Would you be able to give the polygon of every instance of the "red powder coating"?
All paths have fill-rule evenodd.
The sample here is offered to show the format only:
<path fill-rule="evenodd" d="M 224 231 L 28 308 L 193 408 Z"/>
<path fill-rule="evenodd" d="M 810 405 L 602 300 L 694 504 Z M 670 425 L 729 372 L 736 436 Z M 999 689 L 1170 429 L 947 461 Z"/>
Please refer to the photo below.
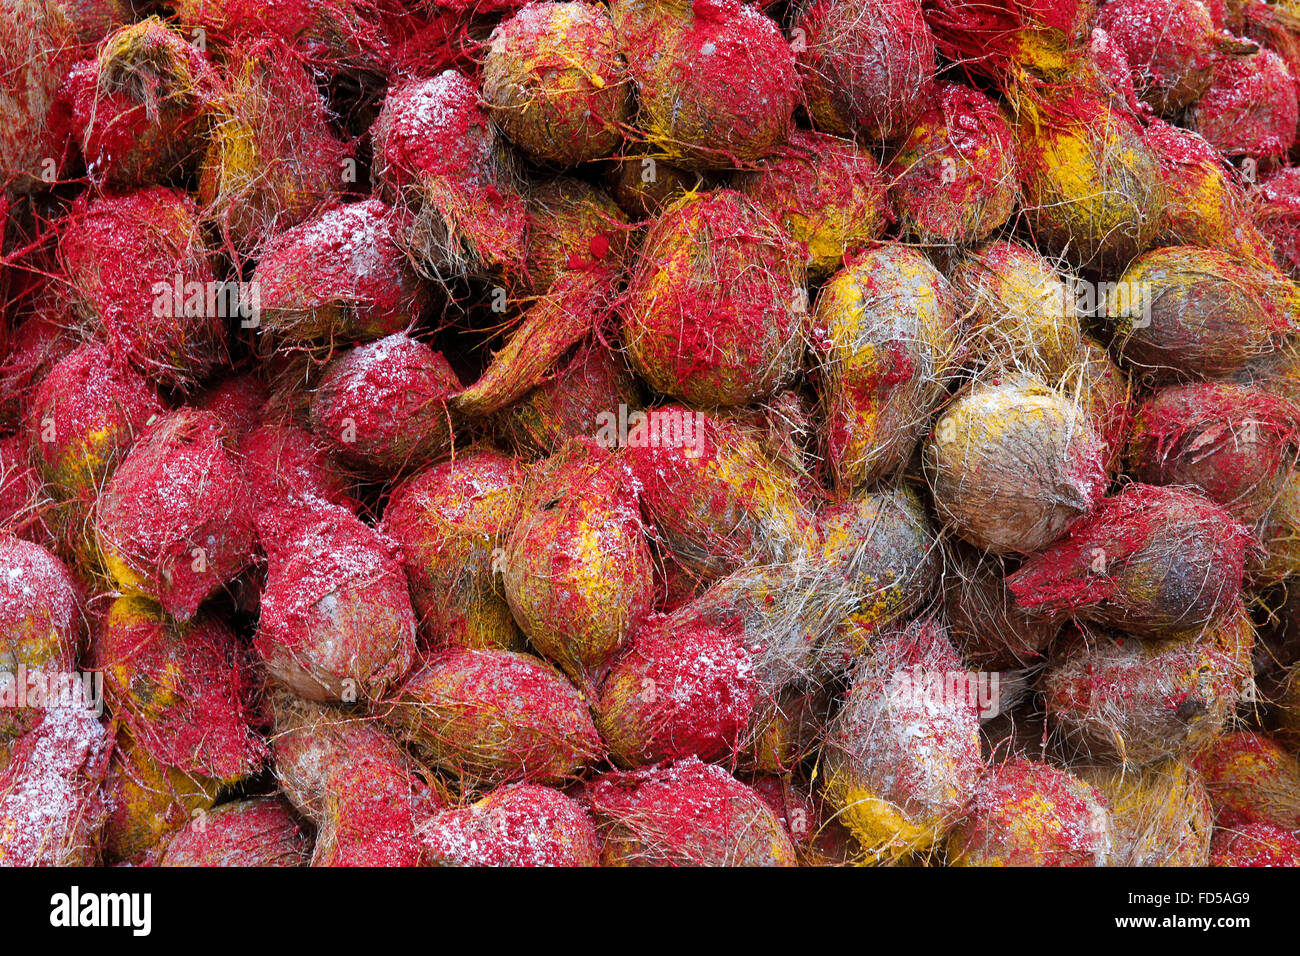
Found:
<path fill-rule="evenodd" d="M 794 57 L 778 26 L 755 5 L 729 0 L 697 0 L 685 11 L 654 10 L 643 22 L 623 25 L 621 40 L 641 108 L 640 124 L 654 144 L 687 166 L 709 168 L 740 166 L 759 158 L 787 137 L 799 90 Z"/>
<path fill-rule="evenodd" d="M 761 457 L 761 451 L 732 424 L 678 405 L 655 408 L 653 421 L 662 439 L 630 443 L 624 455 L 639 485 L 642 508 L 667 544 L 685 560 L 718 575 L 749 563 L 778 561 L 790 555 L 790 533 L 803 524 L 804 512 L 800 502 L 780 496 L 773 502 L 771 484 L 779 488 L 784 476 Z M 678 441 L 670 440 L 669 435 L 690 436 Z M 807 515 L 807 530 L 811 533 L 811 515 Z M 704 560 L 695 562 L 697 550 Z M 751 468 L 740 467 L 740 462 L 748 462 Z"/>
<path fill-rule="evenodd" d="M 1277 265 L 1293 278 L 1300 277 L 1300 167 L 1283 167 L 1272 172 L 1261 182 L 1257 193 L 1258 203 L 1254 216 L 1254 223 L 1272 244 L 1272 256 Z"/>
<path fill-rule="evenodd" d="M 468 788 L 509 782 L 558 783 L 571 778 L 603 754 L 603 744 L 590 717 L 585 698 L 555 667 L 531 655 L 500 650 L 453 649 L 430 656 L 425 666 L 415 671 L 393 697 L 389 723 L 424 757 L 439 768 L 460 777 Z"/>
<path fill-rule="evenodd" d="M 720 759 L 731 753 L 753 714 L 758 694 L 758 682 L 751 655 L 734 633 L 722 631 L 700 622 L 684 630 L 669 629 L 666 618 L 648 622 L 634 638 L 630 647 L 614 665 L 603 686 L 597 707 L 598 723 L 616 761 L 626 767 L 675 760 L 694 755 L 706 760 Z"/>
<path fill-rule="evenodd" d="M 1249 823 L 1237 828 L 1216 831 L 1211 845 L 1209 865 L 1219 867 L 1300 867 L 1300 836 L 1279 826 L 1266 823 Z"/>
<path fill-rule="evenodd" d="M 995 102 L 976 90 L 958 84 L 941 83 L 891 167 L 890 197 L 906 231 L 924 240 L 960 242 L 981 239 L 1003 224 L 1013 211 L 1017 196 L 1015 137 Z"/>
<path fill-rule="evenodd" d="M 703 194 L 672 207 L 649 229 L 623 303 L 624 340 L 633 366 L 658 390 L 706 406 L 748 404 L 783 387 L 795 372 L 801 345 L 799 334 L 803 316 L 797 309 L 798 293 L 804 282 L 803 258 L 799 249 L 741 194 L 725 189 Z"/>
<path fill-rule="evenodd" d="M 427 292 L 414 274 L 399 243 L 404 219 L 381 200 L 373 199 L 334 208 L 277 236 L 268 246 L 254 273 L 263 311 L 337 308 L 340 314 L 337 326 L 323 329 L 306 325 L 304 338 L 330 338 L 333 334 L 344 338 L 371 337 L 401 331 L 418 317 L 427 299 Z M 269 327 L 279 325 L 266 316 Z"/>
<path fill-rule="evenodd" d="M 48 540 L 48 533 L 41 514 L 45 500 L 43 484 L 31 460 L 28 440 L 25 435 L 17 434 L 0 439 L 0 532 L 10 533 L 35 541 Z"/>
<path fill-rule="evenodd" d="M 1300 109 L 1297 104 L 1296 82 L 1282 59 L 1266 48 L 1250 56 L 1223 57 L 1218 60 L 1210 86 L 1192 109 L 1188 123 L 1225 156 L 1280 157 L 1287 153 L 1295 139 Z"/>
<path fill-rule="evenodd" d="M 347 479 L 318 441 L 309 433 L 291 424 L 268 424 L 252 429 L 239 443 L 238 460 L 245 474 L 251 500 L 258 509 L 316 498 L 348 508 L 353 506 Z"/>
<path fill-rule="evenodd" d="M 119 46 L 115 57 L 106 48 L 97 60 L 81 62 L 68 73 L 61 93 L 70 103 L 72 121 L 91 180 L 132 188 L 173 178 L 192 152 L 201 133 L 200 123 L 213 91 L 215 75 L 204 54 L 180 34 L 157 21 L 147 21 L 123 29 L 133 35 L 129 47 Z M 129 83 L 129 89 L 114 88 Z"/>
<path fill-rule="evenodd" d="M 269 391 L 255 376 L 247 375 L 233 375 L 206 389 L 195 397 L 194 404 L 199 409 L 212 413 L 220 423 L 228 446 L 236 446 L 253 429 L 259 424 L 263 410 L 270 398 Z"/>
<path fill-rule="evenodd" d="M 129 361 L 149 377 L 165 385 L 187 386 L 204 377 L 224 354 L 225 322 L 215 309 L 208 309 L 208 291 L 216 287 L 215 276 L 205 247 L 193 201 L 186 194 L 156 186 L 124 195 L 77 202 L 63 229 L 60 251 L 69 280 L 108 342 L 113 354 Z"/>
<path fill-rule="evenodd" d="M 243 475 L 226 450 L 221 424 L 211 413 L 183 408 L 162 418 L 136 445 L 111 478 L 97 509 L 96 533 L 103 548 L 142 579 L 138 586 L 178 620 L 188 620 L 207 598 L 251 563 L 254 544 L 253 507 Z"/>
<path fill-rule="evenodd" d="M 244 705 L 249 695 L 248 678 L 238 664 L 239 650 L 234 633 L 217 617 L 202 616 L 180 627 L 153 613 L 149 604 L 134 601 L 117 604 L 96 638 L 95 666 L 103 669 L 105 697 L 113 713 L 155 761 L 186 773 L 223 780 L 238 779 L 256 771 L 267 754 L 266 746 L 250 724 L 253 716 Z"/>
<path fill-rule="evenodd" d="M 580 798 L 595 819 L 605 843 L 604 855 L 606 864 L 686 866 L 728 865 L 749 866 L 794 865 L 794 848 L 774 813 L 758 794 L 718 767 L 690 758 L 663 768 L 602 774 L 584 787 Z"/>
<path fill-rule="evenodd" d="M 883 178 L 874 156 L 846 139 L 796 128 L 783 149 L 775 150 L 761 170 L 737 186 L 772 219 L 789 227 L 796 220 L 800 230 L 812 235 L 836 234 L 846 241 L 845 255 L 850 255 L 883 232 L 890 218 Z"/>
<path fill-rule="evenodd" d="M 489 118 L 480 107 L 480 90 L 475 82 L 461 73 L 448 70 L 435 77 L 411 82 L 390 89 L 381 115 L 374 128 L 376 177 L 384 185 L 388 198 L 395 199 L 397 194 L 427 178 L 446 177 L 456 180 L 486 180 L 491 178 L 493 135 Z"/>
<path fill-rule="evenodd" d="M 1244 521 L 1256 520 L 1270 507 L 1298 452 L 1297 410 L 1285 400 L 1258 389 L 1217 383 L 1167 387 L 1146 401 L 1137 412 L 1127 455 L 1133 478 L 1153 484 L 1184 484 L 1196 487 Z"/>
<path fill-rule="evenodd" d="M 107 346 L 95 343 L 79 347 L 55 365 L 36 388 L 30 407 L 28 426 L 34 460 L 47 479 L 71 493 L 89 494 L 97 490 L 95 481 L 83 481 L 82 475 L 89 473 L 100 479 L 108 475 L 145 425 L 164 411 L 156 391 L 134 371 L 113 358 Z M 93 440 L 95 448 L 94 461 L 86 460 L 83 444 Z"/>
<path fill-rule="evenodd" d="M 1209 13 L 1199 0 L 1108 0 L 1098 11 L 1097 23 L 1122 49 L 1132 72 L 1132 79 L 1136 93 L 1162 113 L 1183 108 L 1198 97 L 1209 83 L 1217 34 Z"/>
<path fill-rule="evenodd" d="M 966 819 L 953 831 L 951 848 L 976 859 L 991 858 L 1011 866 L 1105 866 L 1110 860 L 1112 836 L 1108 810 L 1101 793 L 1069 774 L 1043 763 L 1017 758 L 989 767 L 968 807 Z"/>
<path fill-rule="evenodd" d="M 1088 57 L 1099 74 L 1103 86 L 1108 86 L 1128 109 L 1138 116 L 1148 116 L 1151 112 L 1150 108 L 1138 100 L 1131 69 L 1123 48 L 1104 30 L 1095 27 L 1090 33 L 1087 50 Z"/>
<path fill-rule="evenodd" d="M 793 19 L 792 31 L 796 45 L 802 47 L 797 56 L 808 111 L 816 127 L 837 135 L 854 134 L 864 142 L 891 142 L 909 133 L 929 91 L 936 68 L 935 39 L 923 16 L 921 0 L 809 0 Z"/>
<path fill-rule="evenodd" d="M 24 420 L 36 386 L 48 373 L 51 368 L 77 346 L 77 337 L 68 329 L 72 314 L 65 315 L 55 312 L 52 304 L 47 308 L 47 299 L 41 298 L 30 315 L 15 321 L 7 351 L 0 362 L 0 420 L 7 424 L 18 424 Z"/>
<path fill-rule="evenodd" d="M 1133 483 L 1076 522 L 1062 540 L 1030 557 L 1007 581 L 1017 605 L 1050 618 L 1075 616 L 1132 629 L 1161 631 L 1190 629 L 1224 616 L 1239 600 L 1246 554 L 1252 540 L 1248 530 L 1212 501 L 1186 489 Z M 1137 572 L 1137 580 L 1130 580 L 1130 567 Z"/>
<path fill-rule="evenodd" d="M 462 388 L 459 380 L 442 354 L 404 334 L 397 334 L 355 348 L 328 366 L 311 403 L 312 430 L 343 460 L 369 470 L 389 475 L 419 467 L 441 456 L 451 446 L 452 426 L 446 400 Z"/>
<path fill-rule="evenodd" d="M 73 670 L 84 632 L 81 588 L 60 559 L 39 545 L 4 535 L 0 539 L 0 673 L 20 683 L 19 668 L 25 666 L 29 673 L 42 672 L 51 676 Z M 0 708 L 0 737 L 15 736 L 31 729 L 41 720 L 38 707 L 15 707 L 12 700 L 7 707 Z"/>
<path fill-rule="evenodd" d="M 15 742 L 9 763 L 0 774 L 0 866 L 44 866 L 95 865 L 98 830 L 106 814 L 101 787 L 107 775 L 111 745 L 103 726 L 84 708 L 53 708 L 46 711 L 38 727 Z"/>
<path fill-rule="evenodd" d="M 257 529 L 268 556 L 268 580 L 261 597 L 261 611 L 255 645 L 276 677 L 309 699 L 340 699 L 349 689 L 343 683 L 351 679 L 356 698 L 380 694 L 409 669 L 416 653 L 416 624 L 396 546 L 346 510 L 317 499 L 268 509 L 256 516 Z"/>
<path fill-rule="evenodd" d="M 478 803 L 437 813 L 421 826 L 420 837 L 426 862 L 432 865 L 538 867 L 600 866 L 600 842 L 593 822 L 577 801 L 550 787 L 524 784 L 500 787 Z"/>
<path fill-rule="evenodd" d="M 925 21 L 933 32 L 935 47 L 944 57 L 973 71 L 995 77 L 1004 76 L 1011 61 L 1023 55 L 1026 44 L 1034 42 L 1036 33 L 1055 32 L 1055 42 L 1069 44 L 1081 33 L 1092 16 L 1095 6 L 1094 0 L 996 0 L 974 3 L 963 0 L 923 0 Z"/>
<path fill-rule="evenodd" d="M 198 867 L 202 866 L 247 867 L 305 866 L 309 862 L 312 839 L 282 797 L 259 797 L 225 804 L 212 810 L 200 813 L 187 827 L 172 838 L 158 864 L 165 867 Z"/>

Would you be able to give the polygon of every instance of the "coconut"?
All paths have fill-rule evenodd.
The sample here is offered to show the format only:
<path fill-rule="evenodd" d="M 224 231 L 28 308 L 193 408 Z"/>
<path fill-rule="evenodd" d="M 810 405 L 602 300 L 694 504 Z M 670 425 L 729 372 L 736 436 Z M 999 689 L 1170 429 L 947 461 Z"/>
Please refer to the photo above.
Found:
<path fill-rule="evenodd" d="M 310 498 L 303 503 L 269 509 L 258 516 L 257 527 L 268 556 L 268 573 L 255 644 L 273 678 L 310 700 L 333 701 L 378 698 L 410 668 L 416 652 L 416 622 L 395 544 L 343 508 Z"/>
<path fill-rule="evenodd" d="M 1145 139 L 1157 156 L 1166 199 L 1165 220 L 1160 237 L 1161 244 L 1199 246 L 1267 260 L 1270 255 L 1269 238 L 1251 221 L 1252 213 L 1248 200 L 1215 148 L 1197 134 L 1154 119 L 1146 130 Z"/>
<path fill-rule="evenodd" d="M 614 4 L 613 17 L 639 106 L 637 123 L 653 150 L 671 163 L 691 168 L 717 169 L 743 165 L 760 158 L 788 137 L 799 92 L 793 53 L 776 24 L 756 6 L 733 0 L 703 0 L 690 4 L 664 4 L 622 0 Z"/>
<path fill-rule="evenodd" d="M 1022 202 L 1034 240 L 1042 251 L 1065 258 L 1078 268 L 1109 269 L 1125 264 L 1153 243 L 1162 222 L 1165 199 L 1156 155 L 1145 141 L 1141 124 L 1130 114 L 1115 107 L 1104 93 L 1077 82 L 1054 85 L 1021 83 L 1013 94 Z"/>
<path fill-rule="evenodd" d="M 1290 282 L 1269 263 L 1216 250 L 1180 246 L 1155 249 L 1133 261 L 1109 292 L 1105 313 L 1115 332 L 1114 347 L 1127 362 L 1163 380 L 1172 377 L 1218 377 L 1235 372 L 1251 360 L 1274 350 L 1291 327 L 1297 304 L 1297 292 Z"/>
<path fill-rule="evenodd" d="M 584 2 L 532 3 L 499 24 L 492 33 L 483 65 L 483 97 L 491 116 L 512 141 L 536 159 L 568 167 L 610 155 L 617 149 L 632 111 L 631 89 L 617 44 L 613 22 L 602 6 Z"/>
<path fill-rule="evenodd" d="M 1096 0 L 999 0 L 991 3 L 970 3 L 963 0 L 924 0 L 925 21 L 933 32 L 935 46 L 942 55 L 967 70 L 997 79 L 1005 76 L 1014 65 L 1025 66 L 1040 72 L 1055 72 L 1066 65 L 1086 35 L 1096 9 Z"/>
<path fill-rule="evenodd" d="M 416 866 L 422 853 L 416 837 L 417 820 L 442 807 L 442 798 L 424 783 L 422 770 L 373 718 L 307 703 L 281 690 L 274 698 L 277 729 L 271 741 L 279 786 L 296 809 L 319 827 L 313 865 L 357 865 Z"/>
<path fill-rule="evenodd" d="M 818 299 L 809 334 L 818 360 L 826 428 L 826 454 L 838 492 L 843 495 L 894 473 L 906 462 L 943 396 L 946 383 L 957 371 L 958 328 L 956 299 L 949 284 L 922 253 L 895 243 L 875 245 L 830 279 Z"/>
<path fill-rule="evenodd" d="M 82 311 L 107 341 L 114 355 L 124 358 L 151 379 L 169 387 L 190 388 L 209 373 L 225 354 L 225 320 L 212 267 L 193 201 L 178 191 L 157 187 L 121 195 L 104 197 L 75 207 L 60 240 L 60 255 Z M 114 249 L 114 256 L 104 256 L 104 249 Z"/>
<path fill-rule="evenodd" d="M 668 207 L 704 183 L 702 173 L 680 168 L 651 155 L 633 154 L 611 164 L 606 171 L 604 181 L 609 193 L 627 215 L 635 220 L 645 220 L 657 217 Z"/>
<path fill-rule="evenodd" d="M 201 603 L 251 564 L 254 539 L 252 508 L 244 478 L 224 446 L 220 422 L 211 413 L 182 409 L 163 416 L 138 442 L 110 479 L 95 509 L 95 536 L 106 568 L 122 593 L 144 596 L 159 602 L 167 613 L 183 621 L 193 616 Z"/>
<path fill-rule="evenodd" d="M 640 388 L 620 356 L 594 336 L 575 347 L 550 376 L 502 413 L 500 424 L 504 435 L 520 454 L 533 457 L 550 455 L 566 442 L 577 437 L 595 437 L 615 419 L 620 409 L 638 411 L 641 405 Z"/>
<path fill-rule="evenodd" d="M 1297 434 L 1297 410 L 1287 402 L 1256 388 L 1225 383 L 1204 383 L 1163 388 L 1138 408 L 1127 452 L 1130 473 L 1135 480 L 1162 485 L 1188 485 L 1196 488 L 1246 523 L 1254 522 L 1267 512 L 1278 497 L 1300 453 L 1300 438 Z"/>
<path fill-rule="evenodd" d="M 975 383 L 960 394 L 937 420 L 924 449 L 926 467 L 937 510 L 966 541 L 999 554 L 1030 553 L 1057 539 L 1073 519 L 1090 511 L 1106 491 L 1103 446 L 1088 417 L 1070 399 L 1031 376 L 1018 375 L 991 385 Z"/>
<path fill-rule="evenodd" d="M 258 320 L 263 331 L 289 345 L 364 340 L 403 331 L 418 318 L 429 297 L 398 244 L 402 217 L 379 199 L 372 199 L 335 208 L 284 232 L 268 243 L 251 280 L 259 299 Z"/>
<path fill-rule="evenodd" d="M 602 858 L 605 865 L 636 866 L 796 866 L 796 850 L 777 817 L 757 793 L 720 768 L 689 758 L 663 768 L 601 774 L 583 788 L 580 798 L 596 822 L 604 844 Z"/>
<path fill-rule="evenodd" d="M 283 798 L 275 796 L 235 801 L 198 814 L 192 822 L 171 839 L 157 864 L 164 867 L 283 867 L 306 866 L 310 858 L 312 840 Z"/>
<path fill-rule="evenodd" d="M 1254 629 L 1244 608 L 1240 605 L 1230 620 L 1203 635 L 1144 641 L 1121 635 L 1098 635 L 1091 647 L 1079 640 L 1065 646 L 1074 652 L 1061 663 L 1049 668 L 1042 677 L 1041 686 L 1052 731 L 1069 752 L 1076 752 L 1096 761 L 1142 766 L 1187 753 L 1222 730 L 1240 702 L 1255 690 L 1250 656 L 1254 646 Z"/>
<path fill-rule="evenodd" d="M 246 477 L 250 500 L 262 507 L 294 501 L 306 501 L 316 498 L 347 508 L 351 502 L 348 481 L 342 472 L 310 433 L 291 424 L 260 425 L 247 433 L 238 445 L 238 460 Z"/>
<path fill-rule="evenodd" d="M 827 796 L 864 851 L 877 861 L 892 862 L 910 853 L 927 852 L 957 819 L 979 780 L 981 764 L 977 708 L 964 687 L 967 676 L 940 620 L 922 617 L 909 626 L 884 632 L 852 672 L 850 689 L 840 712 L 828 728 L 824 746 Z"/>
<path fill-rule="evenodd" d="M 951 636 L 966 663 L 976 670 L 1009 670 L 1041 663 L 1060 628 L 1059 624 L 1035 618 L 1017 605 L 1005 584 L 1011 561 L 998 555 L 983 553 L 959 541 L 951 541 L 947 550 L 947 564 L 943 579 L 943 598 Z"/>
<path fill-rule="evenodd" d="M 164 410 L 154 389 L 136 372 L 113 358 L 107 347 L 96 343 L 79 347 L 55 365 L 35 389 L 28 415 L 33 458 L 41 475 L 58 497 L 93 500 L 104 481 L 109 477 L 139 432 Z"/>
<path fill-rule="evenodd" d="M 1143 772 L 1105 767 L 1082 767 L 1077 771 L 1081 779 L 1095 787 L 1111 811 L 1114 834 L 1113 863 L 1118 866 L 1206 866 L 1209 859 L 1213 822 L 1212 806 L 1198 773 L 1183 761 L 1173 760 L 1150 768 Z"/>
<path fill-rule="evenodd" d="M 487 448 L 472 449 L 411 477 L 395 489 L 384 512 L 381 530 L 400 546 L 412 601 L 426 642 L 433 647 L 456 647 L 521 649 L 521 636 L 507 606 L 499 575 L 504 562 L 506 537 L 517 522 L 523 473 L 516 460 Z"/>
<path fill-rule="evenodd" d="M 253 715 L 247 710 L 249 683 L 240 666 L 241 651 L 233 633 L 219 618 L 204 615 L 184 624 L 168 620 L 156 606 L 138 598 L 122 597 L 112 603 L 95 642 L 96 666 L 103 668 L 106 703 L 146 753 L 161 765 L 197 777 L 232 784 L 256 772 L 266 755 L 266 746 L 250 724 Z"/>
<path fill-rule="evenodd" d="M 1195 755 L 1193 763 L 1201 773 L 1215 810 L 1217 826 L 1224 828 L 1235 828 L 1257 823 L 1276 826 L 1291 831 L 1300 830 L 1300 763 L 1272 739 L 1262 734 L 1244 729 L 1226 733 L 1211 741 Z"/>
<path fill-rule="evenodd" d="M 922 242 L 955 244 L 983 240 L 1008 221 L 1018 200 L 1015 138 L 999 106 L 979 91 L 954 83 L 941 83 L 889 167 L 892 179 L 889 196 L 897 213 L 903 234 Z"/>
<path fill-rule="evenodd" d="M 502 162 L 494 126 L 480 104 L 480 89 L 474 81 L 450 69 L 433 78 L 409 81 L 390 87 L 381 112 L 371 130 L 375 158 L 373 177 L 389 202 L 405 201 L 418 215 L 404 237 L 421 272 L 429 276 L 467 271 L 509 274 L 520 269 L 526 252 L 527 218 L 523 201 Z"/>
<path fill-rule="evenodd" d="M 601 755 L 603 746 L 583 698 L 556 668 L 531 656 L 507 651 L 455 649 L 433 656 L 394 692 L 385 719 L 392 730 L 435 766 L 460 778 L 466 787 L 487 786 L 505 782 L 558 783 L 571 778 Z"/>
<path fill-rule="evenodd" d="M 988 768 L 978 786 L 964 818 L 948 839 L 949 863 L 960 866 L 1106 866 L 1113 861 L 1115 833 L 1111 815 L 1100 792 L 1067 772 L 1042 763 L 1017 758 Z"/>
<path fill-rule="evenodd" d="M 63 563 L 53 554 L 41 546 L 6 535 L 0 537 L 0 696 L 6 703 L 0 710 L 0 737 L 17 736 L 33 728 L 39 720 L 39 710 L 19 705 L 17 694 L 25 694 L 28 677 L 44 677 L 43 686 L 58 675 L 72 671 L 83 638 L 83 626 L 80 587 Z"/>
<path fill-rule="evenodd" d="M 530 227 L 526 265 L 530 286 L 537 295 L 545 295 L 553 288 L 560 277 L 573 272 L 615 273 L 621 271 L 627 253 L 629 228 L 621 209 L 604 191 L 583 181 L 565 175 L 531 187 L 526 196 Z"/>
<path fill-rule="evenodd" d="M 854 623 L 863 630 L 881 627 L 928 602 L 939 579 L 941 555 L 933 526 L 918 496 L 904 485 L 894 488 L 884 487 L 826 507 L 817 513 L 816 524 L 822 558 L 842 569 L 852 591 L 861 602 L 854 614 Z"/>
<path fill-rule="evenodd" d="M 652 410 L 636 422 L 628 433 L 626 458 L 640 486 L 642 506 L 669 552 L 684 566 L 707 578 L 716 578 L 744 565 L 792 560 L 805 549 L 813 518 L 801 501 L 794 476 L 767 457 L 758 444 L 733 424 L 676 405 Z"/>
<path fill-rule="evenodd" d="M 506 540 L 503 579 L 505 595 L 515 618 L 536 649 L 559 665 L 579 687 L 595 688 L 610 661 L 649 610 L 653 599 L 652 560 L 630 473 L 620 458 L 592 441 L 577 440 L 534 468 L 529 476 L 519 519 Z"/>
<path fill-rule="evenodd" d="M 635 634 L 630 647 L 614 664 L 601 689 L 595 707 L 596 723 L 615 763 L 629 768 L 693 756 L 706 760 L 721 759 L 733 753 L 754 712 L 758 691 L 753 659 L 737 635 L 704 624 L 684 630 L 666 627 L 667 618 L 653 620 Z"/>
<path fill-rule="evenodd" d="M 1122 49 L 1128 62 L 1137 94 L 1161 115 L 1172 115 L 1194 103 L 1210 86 L 1219 34 L 1208 10 L 1199 0 L 1109 0 L 1098 11 L 1097 25 L 1108 33 Z"/>
<path fill-rule="evenodd" d="M 718 417 L 739 427 L 742 432 L 752 437 L 770 458 L 798 477 L 800 488 L 810 497 L 816 497 L 821 489 L 811 473 L 815 465 L 812 446 L 814 435 L 814 400 L 806 391 L 796 388 L 788 388 L 759 405 L 716 409 Z"/>
<path fill-rule="evenodd" d="M 1073 280 L 1062 273 L 1057 265 L 1030 248 L 1015 242 L 996 240 L 981 245 L 962 255 L 949 274 L 958 296 L 965 303 L 970 327 L 966 344 L 969 364 L 976 370 L 996 373 L 1027 372 L 1049 381 L 1057 381 L 1080 360 L 1084 347 Z"/>
<path fill-rule="evenodd" d="M 216 781 L 160 764 L 132 739 L 126 730 L 119 726 L 103 795 L 109 811 L 101 833 L 103 858 L 106 864 L 147 862 L 170 836 L 185 827 L 188 821 L 197 813 L 211 809 L 220 788 Z"/>
<path fill-rule="evenodd" d="M 840 267 L 846 255 L 868 245 L 885 231 L 890 216 L 886 201 L 885 185 L 876 159 L 851 141 L 830 135 L 800 129 L 792 131 L 787 146 L 762 163 L 759 171 L 737 177 L 737 188 L 772 220 L 782 225 L 791 238 L 803 248 L 810 278 L 824 279 Z"/>
<path fill-rule="evenodd" d="M 920 0 L 804 0 L 796 6 L 792 26 L 806 106 L 815 126 L 826 132 L 877 144 L 897 141 L 911 132 L 931 90 L 936 64 L 934 40 L 922 14 Z"/>
<path fill-rule="evenodd" d="M 1261 180 L 1256 195 L 1256 203 L 1253 215 L 1254 226 L 1266 237 L 1271 249 L 1272 258 L 1276 265 L 1293 279 L 1300 278 L 1300 170 L 1292 166 L 1274 170 Z"/>
<path fill-rule="evenodd" d="M 1188 113 L 1188 124 L 1224 155 L 1266 158 L 1280 158 L 1287 154 L 1296 137 L 1298 112 L 1296 82 L 1282 59 L 1271 50 L 1261 49 L 1252 55 L 1220 58 L 1215 64 L 1210 85 Z"/>
<path fill-rule="evenodd" d="M 632 367 L 657 391 L 704 406 L 743 405 L 772 395 L 795 377 L 802 351 L 800 328 L 807 305 L 803 256 L 796 245 L 747 198 L 729 189 L 688 196 L 670 208 L 649 228 L 623 303 L 623 339 Z"/>
<path fill-rule="evenodd" d="M 1300 838 L 1292 831 L 1266 823 L 1251 823 L 1232 830 L 1219 830 L 1215 832 L 1208 865 L 1220 867 L 1269 867 L 1276 866 L 1293 867 L 1300 866 Z"/>
<path fill-rule="evenodd" d="M 135 188 L 181 178 L 191 166 L 207 125 L 207 109 L 213 95 L 215 75 L 203 52 L 156 16 L 120 28 L 103 41 L 94 60 L 79 65 L 68 74 L 65 94 L 70 101 L 73 127 L 92 180 L 123 188 Z"/>
<path fill-rule="evenodd" d="M 10 760 L 0 775 L 0 866 L 93 866 L 98 861 L 98 835 L 106 810 L 101 793 L 112 743 L 100 722 L 83 706 L 47 708 L 39 726 L 15 742 Z"/>
<path fill-rule="evenodd" d="M 421 825 L 420 836 L 426 861 L 434 866 L 585 866 L 600 866 L 600 842 L 592 820 L 577 801 L 550 787 L 523 784 L 501 787 L 470 806 L 439 811 Z"/>
<path fill-rule="evenodd" d="M 8 6 L 0 28 L 0 49 L 6 50 L 5 80 L 0 92 L 0 180 L 6 193 L 19 195 L 44 189 L 62 170 L 66 157 L 70 129 L 57 104 L 60 82 L 77 55 L 75 27 L 58 0 L 21 0 Z"/>
<path fill-rule="evenodd" d="M 239 255 L 255 255 L 266 240 L 304 221 L 339 195 L 347 182 L 349 151 L 334 130 L 328 106 L 313 82 L 312 76 L 290 52 L 269 41 L 256 41 L 231 50 L 225 80 L 215 93 L 209 113 L 211 130 L 199 168 L 199 197 L 205 217 L 216 224 L 224 241 Z"/>
<path fill-rule="evenodd" d="M 1145 637 L 1164 637 L 1215 627 L 1234 613 L 1239 601 L 1245 557 L 1251 540 L 1248 531 L 1221 507 L 1192 490 L 1134 483 L 1101 502 L 1093 512 L 1073 525 L 1064 539 L 1029 558 L 1007 581 L 1018 606 L 1052 621 L 1071 617 L 1118 628 Z"/>
<path fill-rule="evenodd" d="M 460 381 L 442 354 L 401 332 L 357 347 L 330 362 L 313 395 L 310 412 L 313 432 L 344 461 L 368 472 L 387 475 L 411 471 L 441 457 L 451 447 L 453 435 L 446 400 L 461 388 Z"/>

